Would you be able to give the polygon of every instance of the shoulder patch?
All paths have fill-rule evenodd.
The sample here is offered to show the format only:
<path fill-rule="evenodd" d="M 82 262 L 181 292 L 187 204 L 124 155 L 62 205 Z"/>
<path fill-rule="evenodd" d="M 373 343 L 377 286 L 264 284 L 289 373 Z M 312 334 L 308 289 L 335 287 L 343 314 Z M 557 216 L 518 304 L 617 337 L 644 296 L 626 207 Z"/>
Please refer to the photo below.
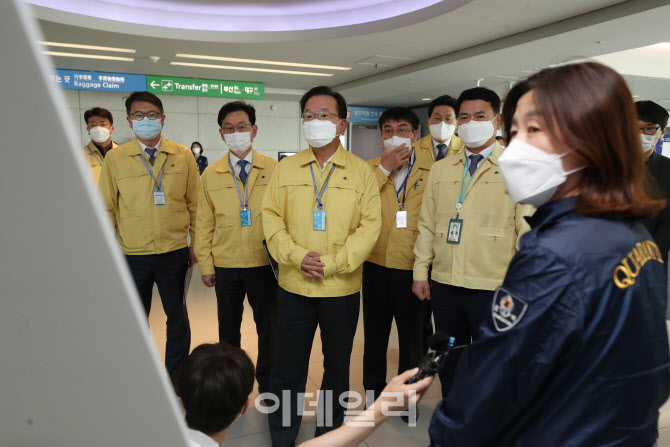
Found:
<path fill-rule="evenodd" d="M 528 306 L 526 302 L 499 286 L 495 292 L 492 304 L 492 317 L 495 328 L 500 332 L 506 331 L 514 327 L 522 318 Z"/>

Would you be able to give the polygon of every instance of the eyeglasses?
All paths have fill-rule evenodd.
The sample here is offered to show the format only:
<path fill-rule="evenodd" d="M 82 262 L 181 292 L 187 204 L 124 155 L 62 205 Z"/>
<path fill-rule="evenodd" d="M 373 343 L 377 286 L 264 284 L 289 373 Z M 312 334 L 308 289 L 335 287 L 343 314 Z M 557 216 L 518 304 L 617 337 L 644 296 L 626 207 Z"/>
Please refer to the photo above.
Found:
<path fill-rule="evenodd" d="M 401 128 L 394 130 L 390 129 L 386 129 L 382 130 L 382 135 L 385 137 L 392 137 L 393 135 L 397 135 L 401 137 L 410 137 L 416 129 L 406 128 Z"/>
<path fill-rule="evenodd" d="M 657 126 L 641 127 L 640 128 L 640 129 L 644 134 L 649 135 L 655 135 L 655 134 L 659 128 L 660 130 L 661 126 L 659 125 L 655 125 Z"/>
<path fill-rule="evenodd" d="M 127 116 L 132 117 L 133 120 L 141 120 L 145 117 L 147 117 L 151 120 L 155 120 L 162 116 L 164 114 L 160 112 L 151 111 L 146 113 L 138 111 L 137 111 Z"/>
<path fill-rule="evenodd" d="M 338 114 L 322 112 L 317 114 L 313 114 L 313 113 L 308 112 L 306 113 L 302 113 L 301 116 L 304 120 L 311 120 L 315 119 L 324 120 L 330 119 L 331 116 L 339 117 L 339 115 Z"/>
<path fill-rule="evenodd" d="M 241 125 L 233 126 L 222 126 L 221 128 L 224 134 L 230 134 L 234 132 L 239 132 L 241 133 L 248 132 L 252 126 L 251 124 L 239 124 Z"/>

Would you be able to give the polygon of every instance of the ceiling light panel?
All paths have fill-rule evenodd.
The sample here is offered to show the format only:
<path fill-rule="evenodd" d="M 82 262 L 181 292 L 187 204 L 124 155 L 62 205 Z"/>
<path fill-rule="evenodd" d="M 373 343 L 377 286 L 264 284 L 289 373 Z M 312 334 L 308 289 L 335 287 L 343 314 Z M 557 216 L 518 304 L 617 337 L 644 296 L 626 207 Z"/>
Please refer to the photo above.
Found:
<path fill-rule="evenodd" d="M 50 56 L 65 57 L 81 58 L 96 59 L 108 60 L 123 61 L 134 61 L 134 58 L 121 57 L 117 56 L 97 55 L 92 54 L 74 53 L 59 52 L 47 51 L 43 51 L 43 53 Z"/>
<path fill-rule="evenodd" d="M 238 62 L 254 64 L 272 65 L 285 66 L 320 69 L 341 70 L 351 70 L 351 67 L 334 66 L 310 64 L 286 62 L 262 60 L 248 59 L 214 56 L 200 55 L 177 53 L 174 57 L 188 58 L 193 59 L 212 60 L 219 61 Z"/>
<path fill-rule="evenodd" d="M 173 65 L 197 67 L 208 68 L 223 69 L 245 71 L 262 72 L 283 74 L 287 74 L 311 76 L 318 76 L 329 77 L 334 75 L 331 73 L 323 73 L 309 72 L 286 70 L 271 69 L 259 68 L 245 67 L 221 65 L 184 62 L 176 62 L 174 61 L 169 64 Z"/>
<path fill-rule="evenodd" d="M 131 49 L 111 47 L 98 46 L 78 44 L 53 42 L 42 41 L 39 43 L 46 46 L 55 47 L 73 48 L 80 49 L 84 49 L 104 51 L 115 52 L 136 53 L 136 49 Z"/>

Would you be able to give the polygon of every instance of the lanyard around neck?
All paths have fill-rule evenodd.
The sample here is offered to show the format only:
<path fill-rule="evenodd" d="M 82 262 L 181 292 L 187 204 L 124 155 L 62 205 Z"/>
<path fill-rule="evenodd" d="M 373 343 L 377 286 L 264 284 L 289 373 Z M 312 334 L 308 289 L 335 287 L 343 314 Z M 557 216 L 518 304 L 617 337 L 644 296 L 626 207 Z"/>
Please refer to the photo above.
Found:
<path fill-rule="evenodd" d="M 466 160 L 464 168 L 461 186 L 459 194 L 459 199 L 456 205 L 457 213 L 457 219 L 460 212 L 461 208 L 468 190 L 473 179 L 475 175 L 471 175 L 470 179 L 466 187 L 465 191 L 463 191 L 463 187 L 466 175 L 468 170 L 470 160 L 466 155 Z M 492 153 L 482 159 L 480 162 L 481 163 L 492 155 Z"/>
<path fill-rule="evenodd" d="M 318 209 L 322 209 L 323 205 L 321 199 L 324 193 L 328 183 L 331 175 L 337 166 L 334 163 L 331 169 L 321 190 L 321 193 L 319 194 L 314 174 L 312 163 L 310 163 L 310 168 L 314 187 L 317 199 L 318 205 Z"/>
<path fill-rule="evenodd" d="M 163 179 L 165 171 L 165 165 L 167 164 L 167 160 L 164 164 L 162 170 L 160 182 L 160 184 L 154 175 L 151 169 L 147 163 L 144 157 L 145 156 L 140 155 L 140 157 L 142 161 L 152 177 L 157 188 L 159 191 L 161 188 Z"/>
<path fill-rule="evenodd" d="M 100 165 L 101 166 L 102 166 L 102 162 L 92 150 L 87 145 L 87 148 L 93 157 L 97 160 Z"/>
<path fill-rule="evenodd" d="M 406 198 L 406 194 L 407 190 L 406 185 L 411 174 L 416 158 L 413 153 L 414 158 L 409 165 L 407 174 L 403 182 L 400 187 L 396 192 L 398 204 L 401 210 L 404 209 L 404 205 Z M 399 198 L 401 190 L 403 193 L 403 199 L 401 204 Z"/>
<path fill-rule="evenodd" d="M 248 206 L 248 199 L 249 191 L 248 182 L 244 185 L 245 191 L 245 200 L 243 203 L 240 190 L 235 173 L 234 167 L 231 160 L 229 154 L 229 163 L 231 168 L 231 172 L 234 180 L 240 202 L 244 210 L 246 210 Z M 245 169 L 245 167 L 240 166 L 240 170 Z M 251 167 L 249 173 L 249 175 L 251 171 Z"/>

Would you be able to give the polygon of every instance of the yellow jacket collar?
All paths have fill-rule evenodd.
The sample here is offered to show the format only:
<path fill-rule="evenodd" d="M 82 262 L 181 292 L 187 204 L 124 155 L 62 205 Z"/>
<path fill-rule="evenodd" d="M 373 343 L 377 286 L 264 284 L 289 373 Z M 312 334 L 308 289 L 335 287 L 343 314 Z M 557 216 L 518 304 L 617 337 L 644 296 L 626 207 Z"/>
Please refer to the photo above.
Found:
<path fill-rule="evenodd" d="M 416 168 L 422 168 L 420 169 L 430 170 L 433 163 L 432 157 L 428 155 L 429 152 L 421 150 L 417 150 L 417 142 L 414 146 L 415 164 Z"/>
<path fill-rule="evenodd" d="M 170 141 L 161 136 L 160 143 L 160 152 L 164 152 L 172 154 L 175 152 L 174 148 Z M 139 155 L 143 154 L 143 151 L 136 136 L 130 143 L 131 146 L 130 149 L 132 155 Z"/>
<path fill-rule="evenodd" d="M 301 151 L 293 157 L 299 157 L 298 160 L 300 165 L 303 166 L 317 161 L 312 148 Z M 340 143 L 336 151 L 331 160 L 332 163 L 339 166 L 346 166 L 347 162 L 347 156 L 346 151 Z"/>
<path fill-rule="evenodd" d="M 494 164 L 498 166 L 498 160 L 500 156 L 503 153 L 504 149 L 500 144 L 500 143 L 496 141 L 491 156 L 487 158 Z M 465 149 L 459 154 L 460 156 L 451 157 L 451 162 L 455 165 L 461 162 L 465 163 L 467 155 Z"/>
<path fill-rule="evenodd" d="M 226 160 L 222 163 L 217 163 L 216 172 L 221 173 L 230 172 L 230 151 L 228 151 L 220 161 Z M 253 152 L 252 161 L 252 166 L 259 169 L 263 169 L 266 167 L 266 163 L 263 157 L 261 157 L 259 153 L 252 148 L 252 154 Z"/>

